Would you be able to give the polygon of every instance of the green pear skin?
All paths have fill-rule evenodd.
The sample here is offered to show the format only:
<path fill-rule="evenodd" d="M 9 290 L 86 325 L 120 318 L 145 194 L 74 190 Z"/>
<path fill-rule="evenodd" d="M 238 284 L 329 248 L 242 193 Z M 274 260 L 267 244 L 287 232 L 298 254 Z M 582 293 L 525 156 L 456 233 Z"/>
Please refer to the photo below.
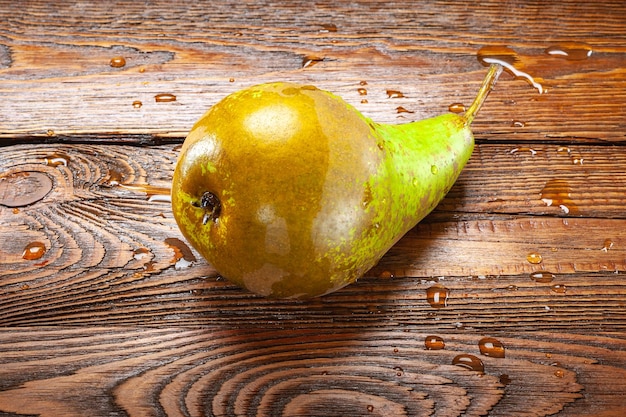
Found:
<path fill-rule="evenodd" d="M 474 141 L 467 119 L 461 115 L 449 114 L 406 124 L 388 125 L 375 123 L 337 96 L 311 86 L 279 82 L 254 86 L 231 94 L 215 105 L 195 124 L 185 141 L 174 174 L 172 188 L 173 214 L 182 233 L 189 242 L 223 276 L 235 284 L 267 297 L 304 299 L 329 294 L 355 281 L 373 267 L 390 248 L 437 205 L 453 185 L 472 153 Z"/>

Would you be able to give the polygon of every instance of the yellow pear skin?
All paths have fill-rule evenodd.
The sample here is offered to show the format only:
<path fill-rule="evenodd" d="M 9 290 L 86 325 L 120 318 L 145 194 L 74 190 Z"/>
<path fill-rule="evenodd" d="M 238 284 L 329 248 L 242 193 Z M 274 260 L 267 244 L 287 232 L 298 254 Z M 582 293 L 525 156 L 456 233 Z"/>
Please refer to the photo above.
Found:
<path fill-rule="evenodd" d="M 232 282 L 253 292 L 268 297 L 305 299 L 330 293 L 352 283 L 372 268 L 393 245 L 435 207 L 450 189 L 473 152 L 474 141 L 470 127 L 471 117 L 449 114 L 406 124 L 386 125 L 373 122 L 337 96 L 311 86 L 277 82 L 254 86 L 231 94 L 209 109 L 192 128 L 183 145 L 173 177 L 172 192 L 173 214 L 184 237 L 223 276 Z"/>

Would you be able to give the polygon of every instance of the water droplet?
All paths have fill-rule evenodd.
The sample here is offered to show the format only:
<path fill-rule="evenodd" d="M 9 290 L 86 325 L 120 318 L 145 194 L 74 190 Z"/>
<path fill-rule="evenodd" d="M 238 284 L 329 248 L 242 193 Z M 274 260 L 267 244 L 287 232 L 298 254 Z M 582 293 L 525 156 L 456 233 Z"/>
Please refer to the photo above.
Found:
<path fill-rule="evenodd" d="M 435 175 L 438 174 L 439 170 L 437 166 L 435 165 L 431 165 L 431 170 L 430 168 L 431 174 Z"/>
<path fill-rule="evenodd" d="M 51 129 L 49 129 L 46 131 L 46 135 L 50 137 L 55 136 L 55 131 Z"/>
<path fill-rule="evenodd" d="M 557 206 L 566 214 L 574 214 L 578 213 L 578 208 L 571 198 L 572 193 L 572 189 L 566 180 L 555 179 L 549 180 L 541 191 L 540 198 L 547 206 Z"/>
<path fill-rule="evenodd" d="M 502 65 L 505 64 L 509 66 L 517 64 L 520 60 L 517 53 L 512 49 L 506 46 L 499 46 L 487 46 L 480 48 L 477 54 L 477 58 L 483 65 L 488 66 L 494 63 Z"/>
<path fill-rule="evenodd" d="M 170 263 L 175 264 L 175 269 L 181 269 L 186 268 L 192 265 L 192 263 L 198 261 L 189 247 L 186 243 L 177 238 L 166 238 L 164 243 L 171 248 L 174 252 L 174 257 Z"/>
<path fill-rule="evenodd" d="M 120 68 L 125 66 L 126 65 L 126 61 L 124 57 L 120 56 L 116 56 L 116 57 L 111 58 L 110 62 L 110 66 L 116 68 Z"/>
<path fill-rule="evenodd" d="M 580 42 L 563 42 L 546 48 L 545 53 L 551 56 L 572 61 L 588 59 L 592 54 L 592 49 L 590 45 Z"/>
<path fill-rule="evenodd" d="M 41 242 L 30 242 L 24 249 L 22 256 L 23 259 L 28 260 L 34 260 L 39 259 L 45 254 L 46 250 L 45 245 Z"/>
<path fill-rule="evenodd" d="M 323 24 L 321 25 L 323 29 L 320 29 L 320 32 L 333 32 L 331 33 L 337 32 L 337 26 L 334 24 Z"/>
<path fill-rule="evenodd" d="M 138 73 L 145 73 L 145 69 L 144 67 L 140 67 L 138 71 L 140 72 Z"/>
<path fill-rule="evenodd" d="M 307 68 L 317 64 L 318 63 L 323 61 L 325 59 L 322 57 L 311 55 L 307 55 L 309 56 L 305 56 L 302 60 L 302 68 Z"/>
<path fill-rule="evenodd" d="M 551 291 L 556 293 L 559 294 L 565 294 L 566 292 L 566 286 L 563 284 L 555 284 L 551 286 Z"/>
<path fill-rule="evenodd" d="M 607 238 L 605 240 L 601 249 L 603 252 L 607 252 L 613 247 L 614 243 L 612 240 Z"/>
<path fill-rule="evenodd" d="M 467 369 L 481 373 L 484 373 L 484 365 L 482 361 L 474 355 L 468 354 L 459 354 L 453 358 L 452 363 L 453 365 L 457 365 L 463 367 Z"/>
<path fill-rule="evenodd" d="M 427 300 L 431 307 L 439 309 L 447 306 L 447 302 L 449 295 L 449 289 L 439 284 L 435 284 L 427 289 L 426 292 Z"/>
<path fill-rule="evenodd" d="M 464 104 L 462 103 L 454 103 L 449 105 L 448 110 L 453 113 L 458 113 L 456 114 L 462 113 L 466 111 L 466 108 Z"/>
<path fill-rule="evenodd" d="M 20 289 L 24 291 L 30 289 L 30 286 L 27 284 L 22 284 L 20 288 Z"/>
<path fill-rule="evenodd" d="M 366 183 L 366 187 L 365 188 L 364 193 L 361 204 L 364 209 L 367 208 L 372 201 L 373 198 L 371 190 L 369 183 Z"/>
<path fill-rule="evenodd" d="M 535 252 L 532 252 L 528 254 L 526 258 L 529 263 L 534 264 L 539 264 L 541 263 L 543 259 L 541 255 L 539 253 Z"/>
<path fill-rule="evenodd" d="M 481 339 L 480 339 L 478 343 L 481 354 L 486 356 L 498 358 L 505 358 L 505 349 L 502 343 L 496 339 L 491 337 L 486 337 Z"/>
<path fill-rule="evenodd" d="M 142 107 L 142 102 L 137 100 L 138 101 L 133 101 L 132 106 L 137 109 Z"/>
<path fill-rule="evenodd" d="M 362 86 L 368 85 L 367 81 L 360 81 L 359 85 L 360 84 Z"/>
<path fill-rule="evenodd" d="M 161 201 L 172 201 L 170 196 L 171 192 L 170 188 L 153 186 L 146 184 L 124 184 L 120 183 L 121 179 L 121 176 L 116 178 L 112 177 L 109 181 L 109 185 L 116 185 L 124 189 L 125 189 L 137 192 L 145 193 L 148 200 L 152 202 Z"/>
<path fill-rule="evenodd" d="M 424 342 L 426 349 L 431 350 L 440 350 L 445 348 L 445 343 L 443 338 L 439 336 L 434 335 L 430 335 L 425 338 L 425 342 Z"/>
<path fill-rule="evenodd" d="M 229 82 L 233 83 L 234 81 L 235 83 L 235 78 L 231 78 L 233 77 L 229 78 Z"/>
<path fill-rule="evenodd" d="M 530 278 L 534 281 L 540 283 L 548 283 L 553 281 L 556 276 L 553 273 L 545 271 L 537 271 L 530 274 Z"/>
<path fill-rule="evenodd" d="M 503 374 L 499 376 L 499 380 L 501 384 L 506 385 L 510 384 L 512 381 L 508 374 Z"/>
<path fill-rule="evenodd" d="M 402 106 L 396 107 L 397 113 L 414 113 L 414 111 L 407 110 L 407 109 Z"/>
<path fill-rule="evenodd" d="M 361 102 L 363 104 L 367 104 L 368 102 L 368 100 L 366 99 L 362 99 Z"/>
<path fill-rule="evenodd" d="M 519 288 L 515 285 L 510 285 L 506 287 L 506 290 L 511 291 L 517 291 L 518 289 Z"/>
<path fill-rule="evenodd" d="M 64 166 L 68 166 L 69 160 L 69 156 L 61 152 L 56 152 L 52 154 L 45 157 L 45 159 L 46 165 L 50 166 L 55 167 L 62 165 Z"/>
<path fill-rule="evenodd" d="M 13 208 L 12 212 L 13 214 L 17 214 L 21 212 L 20 211 L 18 208 Z"/>
<path fill-rule="evenodd" d="M 513 120 L 511 123 L 511 127 L 515 127 L 520 128 L 525 126 L 525 122 L 518 120 Z"/>
<path fill-rule="evenodd" d="M 360 95 L 364 96 L 367 95 L 367 89 L 363 88 L 358 88 L 357 90 L 359 94 Z"/>
<path fill-rule="evenodd" d="M 554 371 L 554 375 L 559 378 L 563 378 L 565 376 L 565 372 L 561 369 Z"/>
<path fill-rule="evenodd" d="M 281 90 L 281 93 L 288 96 L 293 96 L 299 93 L 300 91 L 300 89 L 295 87 L 288 87 Z"/>
<path fill-rule="evenodd" d="M 367 411 L 369 412 L 373 412 L 374 410 L 374 406 L 372 405 L 368 405 L 367 407 Z"/>
<path fill-rule="evenodd" d="M 133 255 L 134 259 L 139 260 L 143 259 L 149 256 L 151 251 L 147 248 L 143 247 L 139 248 L 138 248 L 133 251 Z"/>
<path fill-rule="evenodd" d="M 492 64 L 499 64 L 512 75 L 517 78 L 525 79 L 530 85 L 537 89 L 540 94 L 544 93 L 544 88 L 536 79 L 526 72 L 524 70 L 524 65 L 515 51 L 507 46 L 487 46 L 480 49 L 477 54 L 477 58 L 483 65 L 488 66 Z"/>
<path fill-rule="evenodd" d="M 108 178 L 106 182 L 107 185 L 112 186 L 116 186 L 120 184 L 123 180 L 125 175 L 121 172 L 113 169 L 109 169 L 108 172 Z"/>
<path fill-rule="evenodd" d="M 166 93 L 163 93 L 155 95 L 155 101 L 158 102 L 173 102 L 177 100 L 176 96 L 174 94 Z"/>
<path fill-rule="evenodd" d="M 146 199 L 150 202 L 170 202 L 171 204 L 171 195 L 169 194 L 148 194 Z"/>
<path fill-rule="evenodd" d="M 144 271 L 148 272 L 152 272 L 156 270 L 155 269 L 156 262 L 152 261 L 150 261 L 143 265 L 143 267 Z"/>
<path fill-rule="evenodd" d="M 390 271 L 386 270 L 382 272 L 381 272 L 379 276 L 379 278 L 384 279 L 390 279 L 394 278 L 394 274 Z"/>
<path fill-rule="evenodd" d="M 380 306 L 376 305 L 368 305 L 367 308 L 368 314 L 379 314 L 383 311 Z"/>
<path fill-rule="evenodd" d="M 529 147 L 518 147 L 520 148 L 515 148 L 510 151 L 510 154 L 516 154 L 522 152 L 526 152 L 530 153 L 531 156 L 535 156 L 537 153 L 537 151 Z"/>
<path fill-rule="evenodd" d="M 399 91 L 395 90 L 386 90 L 386 91 L 388 98 L 401 98 L 405 97 L 403 93 Z"/>
<path fill-rule="evenodd" d="M 562 146 L 558 148 L 557 149 L 557 153 L 561 153 L 564 152 L 568 154 L 568 155 L 571 154 L 571 149 L 568 147 Z"/>

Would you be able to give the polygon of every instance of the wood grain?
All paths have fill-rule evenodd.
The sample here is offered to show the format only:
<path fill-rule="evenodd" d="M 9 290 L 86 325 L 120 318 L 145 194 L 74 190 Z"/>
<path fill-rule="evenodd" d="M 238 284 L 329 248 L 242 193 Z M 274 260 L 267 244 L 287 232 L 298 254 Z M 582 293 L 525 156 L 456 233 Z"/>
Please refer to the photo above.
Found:
<path fill-rule="evenodd" d="M 221 1 L 173 7 L 167 2 L 153 2 L 149 7 L 125 1 L 115 8 L 89 1 L 78 5 L 31 1 L 23 2 L 18 15 L 6 0 L 0 10 L 0 77 L 0 136 L 6 143 L 18 140 L 130 140 L 126 135 L 133 135 L 137 141 L 165 141 L 183 137 L 206 109 L 227 94 L 249 85 L 280 79 L 314 85 L 339 94 L 374 120 L 387 123 L 424 118 L 445 112 L 453 102 L 470 103 L 486 71 L 475 57 L 482 46 L 507 45 L 519 52 L 530 73 L 543 81 L 549 93 L 540 96 L 525 83 L 506 74 L 476 121 L 475 130 L 480 137 L 495 140 L 625 141 L 626 63 L 623 32 L 626 10 L 621 1 L 584 2 L 568 1 L 551 4 L 536 2 L 503 3 L 495 0 L 468 5 L 447 1 L 401 4 L 373 1 L 346 2 L 320 1 L 312 8 L 308 2 L 290 2 L 284 5 L 254 1 Z M 544 54 L 546 48 L 566 42 L 583 42 L 591 46 L 593 54 L 585 61 L 569 61 Z M 156 94 L 175 94 L 176 102 L 156 103 Z M 123 56 L 127 64 L 119 69 L 110 66 L 111 58 Z M 387 90 L 402 91 L 404 98 L 388 98 Z M 513 127 L 514 120 L 524 122 L 524 128 Z M 142 101 L 142 108 L 133 108 L 134 101 Z M 415 113 L 398 113 L 399 106 Z M 358 92 L 365 87 L 366 97 Z"/>
<path fill-rule="evenodd" d="M 538 332 L 495 339 L 505 347 L 499 358 L 480 348 L 482 337 L 455 333 L 443 333 L 444 349 L 431 350 L 424 347 L 428 335 L 413 327 L 398 330 L 392 328 L 313 331 L 244 331 L 168 328 L 128 328 L 101 327 L 91 329 L 6 329 L 0 334 L 1 366 L 0 410 L 48 416 L 118 415 L 259 416 L 327 415 L 329 410 L 352 416 L 503 415 L 551 415 L 558 412 L 560 416 L 618 415 L 623 409 L 623 398 L 606 393 L 624 391 L 626 341 L 608 334 L 589 336 L 559 336 Z M 457 355 L 471 355 L 484 366 L 483 372 L 452 364 Z M 40 369 L 35 378 L 20 372 L 25 369 Z M 604 401 L 599 409 L 593 399 Z"/>
<path fill-rule="evenodd" d="M 439 1 L 429 2 L 216 0 L 211 2 L 57 2 L 0 0 L 0 339 L 0 416 L 331 416 L 624 416 L 626 368 L 626 147 L 626 8 L 622 1 L 499 2 Z M 544 95 L 513 75 L 504 73 L 473 125 L 478 145 L 462 176 L 436 210 L 406 236 L 360 281 L 326 297 L 304 302 L 263 299 L 231 285 L 185 243 L 173 220 L 167 196 L 180 144 L 196 119 L 223 96 L 246 86 L 277 79 L 315 85 L 338 94 L 378 123 L 402 123 L 447 112 L 452 103 L 470 104 L 487 69 L 476 59 L 479 48 L 505 45 L 516 51 L 519 65 L 545 87 Z M 592 51 L 573 60 L 545 52 L 552 46 Z M 169 100 L 156 100 L 159 93 L 172 95 Z"/>
<path fill-rule="evenodd" d="M 400 323 L 427 322 L 439 329 L 474 328 L 563 329 L 579 319 L 580 312 L 585 310 L 586 322 L 577 324 L 577 329 L 625 330 L 623 274 L 626 270 L 624 196 L 616 190 L 626 187 L 626 153 L 619 146 L 608 155 L 604 147 L 572 146 L 563 151 L 552 145 L 535 146 L 536 150 L 512 152 L 510 145 L 480 145 L 461 178 L 435 212 L 411 231 L 356 285 L 322 299 L 308 302 L 271 301 L 256 297 L 229 284 L 186 243 L 175 225 L 169 204 L 159 198 L 166 197 L 178 146 L 152 147 L 150 153 L 139 147 L 104 145 L 21 145 L 4 148 L 0 184 L 18 173 L 40 173 L 50 178 L 54 186 L 41 200 L 23 207 L 0 207 L 0 252 L 4 260 L 0 272 L 2 291 L 0 325 L 20 325 L 141 323 L 146 321 L 162 323 L 218 324 L 227 317 L 230 324 L 244 327 L 267 323 L 298 327 L 314 323 L 328 325 L 367 323 L 382 319 Z M 571 189 L 565 190 L 569 212 L 542 201 L 542 189 L 553 179 L 566 178 Z M 434 309 L 427 303 L 426 290 L 437 282 L 449 290 L 448 308 Z M 37 259 L 23 259 L 26 246 L 39 242 L 46 248 Z M 530 277 L 536 272 L 555 275 L 549 282 L 536 282 Z M 533 264 L 527 258 L 533 252 L 541 256 L 541 263 Z M 572 163 L 573 156 L 586 159 L 582 166 Z M 485 320 L 489 315 L 499 317 L 497 321 Z M 244 314 L 254 309 L 254 317 Z"/>

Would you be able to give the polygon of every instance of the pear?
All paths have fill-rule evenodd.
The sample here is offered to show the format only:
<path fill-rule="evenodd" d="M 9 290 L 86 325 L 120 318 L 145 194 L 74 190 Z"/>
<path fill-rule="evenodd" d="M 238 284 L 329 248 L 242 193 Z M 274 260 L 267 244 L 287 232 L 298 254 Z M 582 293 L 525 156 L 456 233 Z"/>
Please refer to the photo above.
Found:
<path fill-rule="evenodd" d="M 231 94 L 213 106 L 196 122 L 183 144 L 173 177 L 172 196 L 173 215 L 184 237 L 219 273 L 230 281 L 253 292 L 267 297 L 304 299 L 330 293 L 355 281 L 373 267 L 390 248 L 434 208 L 451 188 L 472 153 L 474 141 L 469 125 L 502 70 L 500 66 L 492 64 L 474 103 L 464 115 L 447 114 L 419 121 L 395 125 L 375 123 L 339 97 L 313 86 L 279 82 L 257 85 Z"/>

